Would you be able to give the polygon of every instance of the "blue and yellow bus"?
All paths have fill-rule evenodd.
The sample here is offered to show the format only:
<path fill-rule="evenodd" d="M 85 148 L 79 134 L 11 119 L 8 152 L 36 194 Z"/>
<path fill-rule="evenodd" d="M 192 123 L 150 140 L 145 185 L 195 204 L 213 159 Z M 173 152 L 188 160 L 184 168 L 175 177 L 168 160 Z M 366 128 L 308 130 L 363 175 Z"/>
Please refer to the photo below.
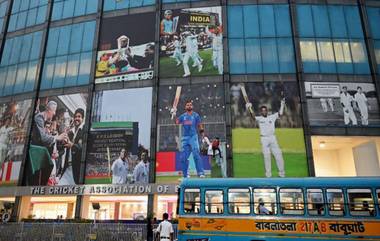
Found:
<path fill-rule="evenodd" d="M 232 178 L 224 179 L 185 179 L 180 186 L 179 198 L 178 235 L 179 241 L 246 241 L 293 240 L 380 240 L 380 178 L 361 178 L 273 178 L 239 179 Z"/>

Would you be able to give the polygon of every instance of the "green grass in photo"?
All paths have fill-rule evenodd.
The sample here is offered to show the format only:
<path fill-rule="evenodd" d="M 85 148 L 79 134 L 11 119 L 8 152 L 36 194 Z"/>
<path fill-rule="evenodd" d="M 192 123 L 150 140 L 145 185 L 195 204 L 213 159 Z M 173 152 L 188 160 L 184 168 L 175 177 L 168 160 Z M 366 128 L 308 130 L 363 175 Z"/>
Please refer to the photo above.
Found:
<path fill-rule="evenodd" d="M 198 67 L 192 67 L 193 63 L 193 61 L 190 57 L 188 64 L 192 76 L 216 75 L 218 75 L 219 74 L 217 68 L 213 67 L 212 58 L 212 49 L 208 49 L 206 50 L 199 50 L 199 54 L 203 60 L 202 64 L 203 66 L 202 71 L 198 73 Z M 176 66 L 177 63 L 175 59 L 171 57 L 160 57 L 160 77 L 181 77 L 185 74 L 184 73 L 183 65 Z"/>

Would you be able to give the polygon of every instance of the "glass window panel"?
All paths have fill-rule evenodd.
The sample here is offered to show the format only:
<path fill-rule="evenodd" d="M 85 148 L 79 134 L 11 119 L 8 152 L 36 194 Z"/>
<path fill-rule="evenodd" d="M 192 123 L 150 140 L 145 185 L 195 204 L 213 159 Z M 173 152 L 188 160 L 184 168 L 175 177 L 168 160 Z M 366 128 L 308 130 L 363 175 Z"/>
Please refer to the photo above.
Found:
<path fill-rule="evenodd" d="M 260 39 L 246 39 L 245 42 L 246 65 L 247 74 L 248 73 L 262 73 L 261 49 L 260 43 Z"/>
<path fill-rule="evenodd" d="M 42 39 L 42 31 L 38 31 L 40 32 L 35 32 L 33 35 L 33 41 L 31 50 L 30 59 L 30 60 L 34 60 L 38 59 L 40 55 L 40 51 Z"/>
<path fill-rule="evenodd" d="M 331 35 L 329 23 L 328 13 L 327 10 L 327 6 L 321 5 L 314 5 L 312 6 L 313 14 L 314 26 L 315 32 L 315 36 L 318 37 L 330 37 Z"/>
<path fill-rule="evenodd" d="M 324 203 L 324 198 L 323 193 L 321 189 L 308 189 L 307 192 L 307 205 L 308 213 L 311 215 L 323 215 L 325 214 Z"/>
<path fill-rule="evenodd" d="M 30 2 L 29 9 L 38 7 L 40 4 L 41 3 L 37 0 L 30 0 Z"/>
<path fill-rule="evenodd" d="M 47 5 L 48 4 L 48 0 L 39 0 L 39 4 L 40 6 L 43 5 Z"/>
<path fill-rule="evenodd" d="M 236 214 L 248 214 L 251 212 L 250 209 L 250 190 L 248 189 L 229 189 L 228 194 L 228 199 L 229 213 Z"/>
<path fill-rule="evenodd" d="M 21 48 L 22 44 L 22 36 L 18 37 L 15 37 L 13 40 L 13 42 L 12 51 L 10 55 L 10 59 L 9 63 L 12 64 L 14 64 L 18 63 L 21 52 L 18 50 Z"/>
<path fill-rule="evenodd" d="M 230 39 L 229 42 L 229 60 L 230 72 L 234 74 L 235 73 L 246 73 L 245 66 L 244 40 L 242 39 Z"/>
<path fill-rule="evenodd" d="M 116 1 L 116 9 L 124 9 L 129 7 L 129 2 L 131 1 L 127 0 L 123 0 L 119 1 Z"/>
<path fill-rule="evenodd" d="M 21 3 L 21 0 L 14 0 L 12 8 L 12 13 L 15 13 L 19 11 Z"/>
<path fill-rule="evenodd" d="M 15 15 L 11 15 L 8 26 L 8 32 L 11 32 L 15 30 L 16 28 L 17 19 L 18 15 L 16 13 Z"/>
<path fill-rule="evenodd" d="M 89 53 L 82 53 L 81 56 L 79 72 L 77 83 L 79 85 L 89 84 L 89 79 L 91 68 L 92 52 L 87 52 Z"/>
<path fill-rule="evenodd" d="M 316 46 L 314 40 L 301 40 L 300 43 L 301 56 L 303 65 L 304 72 L 309 73 L 314 73 L 319 72 L 318 58 L 317 53 Z"/>
<path fill-rule="evenodd" d="M 7 76 L 3 90 L 3 95 L 9 95 L 13 94 L 13 87 L 15 82 L 17 71 L 17 65 L 13 65 L 8 67 L 8 71 Z"/>
<path fill-rule="evenodd" d="M 55 70 L 55 58 L 46 58 L 44 64 L 42 76 L 41 81 L 41 89 L 48 89 L 52 87 L 52 83 Z"/>
<path fill-rule="evenodd" d="M 329 5 L 328 8 L 329 15 L 331 28 L 332 37 L 341 38 L 346 38 L 348 34 L 347 33 L 347 28 L 346 24 L 344 11 L 343 6 Z"/>
<path fill-rule="evenodd" d="M 27 74 L 24 87 L 24 92 L 26 92 L 34 90 L 35 80 L 36 82 L 37 69 L 38 61 L 32 61 L 34 62 L 30 62 L 29 65 Z"/>
<path fill-rule="evenodd" d="M 304 213 L 304 202 L 302 189 L 280 189 L 280 196 L 281 210 L 282 214 L 299 215 L 303 215 Z"/>
<path fill-rule="evenodd" d="M 65 19 L 63 18 L 68 18 L 73 17 L 74 14 L 75 0 L 65 0 L 64 2 L 62 18 Z M 84 0 L 80 0 L 82 1 Z"/>
<path fill-rule="evenodd" d="M 67 56 L 56 57 L 55 69 L 54 71 L 53 82 L 52 87 L 54 88 L 63 87 L 64 85 L 64 81 L 66 74 L 67 60 Z"/>
<path fill-rule="evenodd" d="M 38 12 L 36 22 L 36 24 L 40 24 L 45 22 L 47 10 L 47 6 L 45 5 L 43 6 L 42 6 L 38 8 Z"/>
<path fill-rule="evenodd" d="M 91 5 L 97 5 L 98 1 L 78 0 L 76 0 L 75 3 L 74 12 L 74 16 L 81 16 L 86 14 L 86 4 L 90 3 L 89 2 L 93 4 Z"/>
<path fill-rule="evenodd" d="M 144 4 L 144 6 L 153 5 L 155 4 L 155 0 L 144 0 L 143 6 Z"/>
<path fill-rule="evenodd" d="M 12 52 L 13 44 L 14 40 L 12 39 L 7 39 L 4 46 L 3 53 L 1 61 L 1 66 L 7 66 L 9 63 L 10 57 Z"/>
<path fill-rule="evenodd" d="M 362 30 L 360 17 L 358 7 L 354 6 L 345 6 L 344 8 L 345 12 L 348 29 L 349 37 L 356 38 L 363 38 L 363 32 Z"/>
<path fill-rule="evenodd" d="M 275 24 L 273 6 L 271 5 L 260 5 L 258 6 L 259 12 L 259 18 L 261 34 L 261 37 L 275 37 L 276 35 L 275 28 Z"/>
<path fill-rule="evenodd" d="M 380 39 L 380 30 L 379 26 L 380 20 L 380 8 L 371 7 L 367 7 L 367 11 L 368 19 L 370 27 L 371 33 L 374 39 L 375 38 Z"/>
<path fill-rule="evenodd" d="M 71 26 L 73 25 L 67 25 L 69 26 L 60 27 L 60 32 L 58 42 L 57 55 L 63 55 L 68 54 L 70 41 L 71 31 Z"/>
<path fill-rule="evenodd" d="M 20 6 L 19 11 L 24 11 L 28 9 L 29 7 L 30 1 L 28 0 L 21 0 L 21 2 Z"/>
<path fill-rule="evenodd" d="M 314 31 L 312 13 L 311 6 L 309 5 L 297 5 L 297 23 L 300 36 L 301 37 L 314 37 Z"/>
<path fill-rule="evenodd" d="M 376 40 L 378 41 L 374 41 L 374 48 L 375 56 L 377 64 L 378 71 L 380 72 L 380 40 Z"/>
<path fill-rule="evenodd" d="M 320 72 L 325 73 L 334 73 L 337 71 L 336 70 L 333 47 L 332 42 L 328 40 L 321 40 L 321 39 L 316 41 L 317 45 L 318 54 L 319 60 Z"/>
<path fill-rule="evenodd" d="M 2 80 L 6 80 L 7 78 L 7 67 L 3 67 L 1 68 L 0 69 L 0 79 Z M 5 81 L 0 81 L 0 95 L 2 95 L 3 89 L 3 87 L 5 83 Z"/>
<path fill-rule="evenodd" d="M 249 6 L 244 6 L 243 10 L 244 22 L 243 27 L 244 25 L 244 37 L 247 38 L 256 37 L 260 37 L 259 25 L 258 10 L 257 6 L 255 5 L 247 5 Z M 235 24 L 232 28 L 236 28 Z M 241 37 L 243 36 L 238 36 Z"/>
<path fill-rule="evenodd" d="M 96 13 L 98 9 L 98 1 L 94 1 L 96 2 L 89 0 L 87 0 L 86 13 L 87 14 L 89 14 Z"/>
<path fill-rule="evenodd" d="M 276 39 L 268 38 L 264 38 L 266 39 L 261 39 L 261 49 L 262 59 L 263 69 L 263 73 L 278 73 L 279 71 L 277 48 Z"/>
<path fill-rule="evenodd" d="M 5 16 L 8 4 L 8 1 L 3 1 L 5 2 L 0 3 L 0 17 L 1 17 Z"/>
<path fill-rule="evenodd" d="M 28 11 L 30 12 L 28 14 L 26 26 L 29 27 L 27 26 L 32 26 L 36 24 L 37 12 L 37 8 L 35 8 Z"/>
<path fill-rule="evenodd" d="M 33 39 L 33 35 L 31 34 L 27 34 L 29 35 L 24 35 L 22 38 L 22 43 L 20 47 L 21 51 L 20 51 L 21 53 L 19 61 L 21 62 L 25 62 L 29 60 L 29 56 L 31 52 L 31 48 Z"/>
<path fill-rule="evenodd" d="M 329 212 L 329 215 L 336 216 L 343 216 L 344 214 L 344 199 L 342 190 L 338 189 L 327 189 L 326 191 L 328 208 Z"/>
<path fill-rule="evenodd" d="M 62 8 L 63 10 L 64 3 L 63 1 L 59 2 L 55 1 L 53 6 L 52 19 L 53 21 L 56 20 L 62 19 L 62 15 L 63 13 Z M 82 1 L 77 1 L 80 2 Z"/>
<path fill-rule="evenodd" d="M 116 1 L 114 0 L 104 0 L 104 5 L 103 7 L 104 11 L 110 11 L 115 9 L 116 7 Z"/>
<path fill-rule="evenodd" d="M 350 211 L 350 214 L 354 216 L 375 216 L 375 209 L 373 197 L 370 189 L 347 189 L 348 195 Z"/>
<path fill-rule="evenodd" d="M 333 42 L 335 55 L 335 59 L 338 73 L 352 74 L 353 72 L 353 66 L 352 61 L 350 48 L 349 44 L 347 40 L 334 40 Z"/>
<path fill-rule="evenodd" d="M 128 6 L 132 8 L 133 7 L 137 7 L 142 6 L 143 0 L 134 0 L 130 2 L 130 6 Z"/>
<path fill-rule="evenodd" d="M 60 31 L 59 32 L 59 28 L 52 28 L 51 30 L 50 28 L 49 34 L 47 46 L 46 51 L 46 57 L 51 57 L 56 55 L 57 51 L 58 44 Z"/>
<path fill-rule="evenodd" d="M 25 63 L 17 66 L 17 73 L 15 82 L 14 86 L 13 93 L 19 93 L 23 92 L 24 88 L 24 85 L 27 73 L 28 65 L 29 64 Z"/>
<path fill-rule="evenodd" d="M 277 214 L 277 205 L 276 190 L 271 188 L 266 188 L 268 189 L 254 189 L 254 194 L 253 192 L 254 198 L 254 210 L 255 214 L 262 215 L 270 215 Z"/>
<path fill-rule="evenodd" d="M 354 40 L 350 42 L 351 52 L 352 58 L 354 65 L 354 70 L 356 74 L 369 74 L 370 71 L 367 56 L 367 54 L 364 41 L 356 40 Z"/>
<path fill-rule="evenodd" d="M 244 35 L 243 29 L 244 27 L 243 20 L 242 7 L 240 6 L 229 6 L 228 9 L 228 34 L 229 38 L 242 38 Z"/>
<path fill-rule="evenodd" d="M 0 33 L 3 33 L 4 32 L 3 27 L 4 19 L 2 18 L 0 18 Z"/>
<path fill-rule="evenodd" d="M 199 213 L 200 211 L 200 190 L 198 189 L 185 189 L 184 196 L 184 204 L 183 202 L 184 213 Z"/>
<path fill-rule="evenodd" d="M 89 51 L 93 49 L 93 45 L 95 30 L 96 25 L 95 21 L 90 21 L 92 22 L 86 22 L 84 25 L 83 39 L 82 44 L 83 42 L 82 51 Z"/>
<path fill-rule="evenodd" d="M 280 69 L 280 73 L 295 73 L 295 68 L 294 51 L 293 42 L 291 38 L 279 38 L 277 39 L 278 47 L 278 53 Z"/>
<path fill-rule="evenodd" d="M 26 23 L 27 12 L 26 11 L 24 12 L 20 12 L 18 15 L 17 23 L 16 26 L 16 30 L 19 29 L 21 29 L 25 27 Z"/>
<path fill-rule="evenodd" d="M 76 24 L 72 25 L 71 37 L 70 42 L 70 48 L 69 53 L 77 53 L 81 51 L 82 38 L 84 34 L 84 24 L 80 23 L 82 24 Z"/>
<path fill-rule="evenodd" d="M 289 9 L 288 5 L 274 5 L 275 9 L 276 29 L 276 36 L 279 37 L 290 37 L 292 36 L 291 29 L 291 25 L 290 18 Z"/>
<path fill-rule="evenodd" d="M 207 190 L 205 193 L 205 212 L 209 214 L 221 214 L 224 212 L 223 207 L 223 191 L 221 190 Z"/>
<path fill-rule="evenodd" d="M 80 54 L 74 54 L 76 55 L 72 55 L 68 56 L 68 61 L 66 75 L 65 86 L 74 86 L 77 84 L 77 80 L 79 69 L 80 62 L 79 64 L 80 56 Z"/>

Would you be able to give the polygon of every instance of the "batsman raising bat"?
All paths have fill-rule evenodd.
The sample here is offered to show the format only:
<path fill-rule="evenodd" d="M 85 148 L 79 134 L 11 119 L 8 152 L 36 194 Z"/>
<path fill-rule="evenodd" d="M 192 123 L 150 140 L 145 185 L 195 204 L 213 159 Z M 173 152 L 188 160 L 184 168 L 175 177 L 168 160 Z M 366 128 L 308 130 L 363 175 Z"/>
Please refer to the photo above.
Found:
<path fill-rule="evenodd" d="M 189 158 L 192 153 L 196 167 L 197 175 L 202 178 L 205 177 L 204 172 L 202 160 L 200 156 L 200 151 L 198 135 L 198 131 L 203 130 L 203 126 L 201 122 L 201 118 L 199 114 L 193 111 L 193 104 L 191 100 L 187 100 L 185 104 L 185 112 L 176 119 L 175 123 L 182 125 L 182 136 L 181 140 L 182 150 L 180 158 L 181 161 L 183 177 L 187 178 L 191 176 L 188 172 L 189 164 Z M 170 110 L 172 117 L 176 115 L 177 108 L 173 108 Z"/>
<path fill-rule="evenodd" d="M 252 104 L 249 100 L 244 85 L 241 88 L 246 104 L 246 108 L 250 113 L 251 117 L 256 121 L 259 127 L 260 131 L 260 136 L 264 160 L 265 172 L 266 177 L 272 177 L 271 160 L 271 155 L 272 153 L 276 161 L 279 177 L 285 177 L 284 162 L 282 152 L 278 144 L 277 139 L 275 135 L 275 124 L 276 120 L 280 118 L 283 114 L 285 106 L 285 99 L 282 91 L 281 93 L 282 99 L 279 111 L 268 115 L 268 108 L 264 105 L 260 107 L 260 116 L 255 116 L 252 106 Z"/>

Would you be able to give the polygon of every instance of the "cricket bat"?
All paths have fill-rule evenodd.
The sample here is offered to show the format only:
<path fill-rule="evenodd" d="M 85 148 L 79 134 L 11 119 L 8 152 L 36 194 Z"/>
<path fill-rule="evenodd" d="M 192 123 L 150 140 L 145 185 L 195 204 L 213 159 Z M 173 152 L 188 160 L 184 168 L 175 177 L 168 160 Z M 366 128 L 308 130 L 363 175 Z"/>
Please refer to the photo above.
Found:
<path fill-rule="evenodd" d="M 177 105 L 178 105 L 181 93 L 182 86 L 181 88 L 181 86 L 177 86 L 176 91 L 175 97 L 173 103 L 172 107 L 173 109 L 177 109 Z M 175 113 L 172 113 L 171 118 L 172 119 L 174 119 L 175 115 Z"/>
<path fill-rule="evenodd" d="M 241 86 L 241 92 L 242 90 L 243 97 L 246 103 L 250 103 L 246 90 L 244 85 Z M 253 107 L 249 107 L 248 110 L 252 118 L 255 119 L 254 112 L 252 108 Z"/>

